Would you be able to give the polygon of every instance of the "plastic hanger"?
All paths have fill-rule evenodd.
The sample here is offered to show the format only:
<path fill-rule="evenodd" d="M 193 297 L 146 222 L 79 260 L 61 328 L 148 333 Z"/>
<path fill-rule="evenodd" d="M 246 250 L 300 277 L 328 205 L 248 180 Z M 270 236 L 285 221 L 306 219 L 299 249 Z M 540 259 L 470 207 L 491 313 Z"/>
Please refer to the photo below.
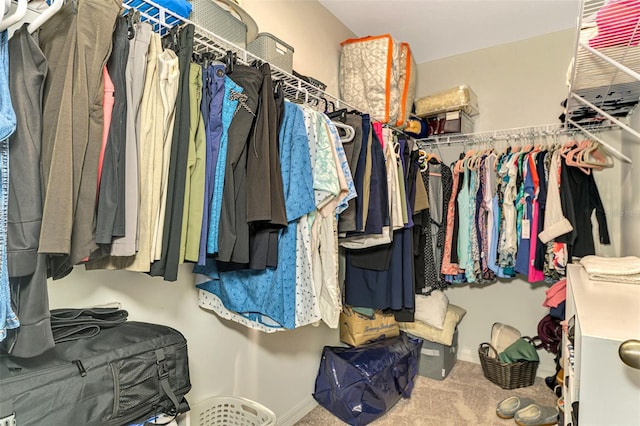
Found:
<path fill-rule="evenodd" d="M 577 146 L 566 153 L 565 157 L 567 165 L 579 168 L 582 171 L 586 174 L 590 174 L 590 168 L 582 166 L 584 165 L 578 161 L 578 156 L 582 150 L 588 148 L 591 142 L 587 140 L 582 140 Z"/>
<path fill-rule="evenodd" d="M 328 112 L 327 114 L 331 120 L 335 121 L 346 122 L 346 117 L 347 111 L 346 107 L 341 109 L 335 110 L 331 112 Z"/>
<path fill-rule="evenodd" d="M 343 123 L 337 122 L 333 122 L 333 123 L 337 128 L 341 128 L 345 130 L 346 132 L 346 136 L 342 137 L 340 137 L 341 142 L 345 143 L 353 140 L 355 136 L 355 131 L 353 127 L 349 125 Z"/>
<path fill-rule="evenodd" d="M 598 142 L 593 141 L 591 147 L 588 148 L 582 151 L 580 157 L 580 161 L 583 165 L 591 167 L 598 170 L 605 168 L 613 167 L 614 164 L 612 156 L 607 153 Z"/>
<path fill-rule="evenodd" d="M 61 9 L 65 1 L 66 0 L 53 0 L 50 6 L 48 7 L 28 25 L 27 29 L 30 34 L 34 33 L 37 30 L 54 15 Z"/>
<path fill-rule="evenodd" d="M 27 8 L 27 0 L 18 0 L 16 9 L 14 13 L 8 16 L 5 16 L 0 24 L 0 31 L 3 31 L 8 28 L 12 25 L 22 20 L 26 14 Z"/>

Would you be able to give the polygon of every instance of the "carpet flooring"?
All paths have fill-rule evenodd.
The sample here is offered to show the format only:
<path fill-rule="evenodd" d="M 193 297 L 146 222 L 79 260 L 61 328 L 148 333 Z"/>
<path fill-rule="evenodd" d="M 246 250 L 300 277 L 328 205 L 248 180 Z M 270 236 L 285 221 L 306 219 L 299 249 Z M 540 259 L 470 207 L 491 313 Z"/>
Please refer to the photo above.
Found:
<path fill-rule="evenodd" d="M 554 406 L 557 402 L 553 391 L 549 389 L 541 378 L 536 378 L 534 385 L 512 390 L 505 390 L 486 379 L 479 364 L 458 361 L 449 375 L 443 382 L 418 375 L 411 398 L 401 400 L 383 416 L 371 424 L 377 426 L 490 426 L 515 425 L 515 421 L 501 419 L 495 415 L 496 405 L 502 400 L 513 395 L 532 398 L 540 405 Z M 300 426 L 336 426 L 346 424 L 319 405 L 295 425 Z"/>

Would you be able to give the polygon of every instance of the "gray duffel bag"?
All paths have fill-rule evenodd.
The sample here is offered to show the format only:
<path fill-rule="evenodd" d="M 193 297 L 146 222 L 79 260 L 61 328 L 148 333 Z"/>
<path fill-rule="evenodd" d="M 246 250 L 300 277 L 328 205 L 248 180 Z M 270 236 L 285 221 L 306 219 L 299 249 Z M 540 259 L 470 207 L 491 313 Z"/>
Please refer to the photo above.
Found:
<path fill-rule="evenodd" d="M 35 358 L 21 359 L 5 355 L 0 358 L 0 425 L 11 424 L 15 420 L 15 426 L 44 425 L 80 425 L 84 426 L 99 425 L 113 426 L 126 425 L 156 413 L 176 414 L 188 410 L 184 396 L 191 388 L 188 364 L 186 338 L 177 330 L 161 325 L 137 322 L 126 322 L 120 325 L 102 330 L 96 336 L 59 343 L 54 348 Z"/>

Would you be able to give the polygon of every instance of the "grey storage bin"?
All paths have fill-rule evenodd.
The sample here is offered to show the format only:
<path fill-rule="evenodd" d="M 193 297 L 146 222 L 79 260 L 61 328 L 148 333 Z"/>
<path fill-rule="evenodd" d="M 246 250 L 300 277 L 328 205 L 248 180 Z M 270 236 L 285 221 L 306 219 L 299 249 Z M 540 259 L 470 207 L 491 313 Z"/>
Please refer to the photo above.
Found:
<path fill-rule="evenodd" d="M 421 349 L 421 356 L 418 374 L 427 377 L 438 380 L 444 380 L 449 374 L 456 363 L 457 359 L 458 333 L 456 328 L 453 338 L 451 346 L 446 346 L 438 343 L 425 340 Z"/>
<path fill-rule="evenodd" d="M 256 38 L 256 39 L 247 44 L 247 51 L 288 73 L 291 74 L 293 69 L 293 58 L 294 48 L 276 37 L 269 33 L 259 33 Z"/>
<path fill-rule="evenodd" d="M 246 48 L 247 28 L 246 24 L 219 5 L 213 0 L 192 0 L 192 5 L 191 20 L 198 25 L 225 40 L 237 46 Z"/>

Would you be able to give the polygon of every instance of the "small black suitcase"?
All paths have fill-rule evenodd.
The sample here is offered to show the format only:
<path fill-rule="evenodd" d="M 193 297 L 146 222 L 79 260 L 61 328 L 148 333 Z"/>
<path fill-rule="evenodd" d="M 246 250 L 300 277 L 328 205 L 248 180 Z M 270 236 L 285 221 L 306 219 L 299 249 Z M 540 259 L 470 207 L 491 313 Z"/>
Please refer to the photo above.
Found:
<path fill-rule="evenodd" d="M 88 338 L 59 343 L 51 350 L 36 358 L 22 359 L 6 356 L 0 357 L 0 424 L 12 424 L 14 416 L 16 426 L 99 425 L 111 426 L 126 425 L 155 413 L 168 412 L 175 413 L 188 410 L 184 397 L 191 387 L 189 375 L 186 339 L 181 333 L 167 326 L 137 322 L 126 322 L 115 327 L 102 330 L 98 335 Z"/>

